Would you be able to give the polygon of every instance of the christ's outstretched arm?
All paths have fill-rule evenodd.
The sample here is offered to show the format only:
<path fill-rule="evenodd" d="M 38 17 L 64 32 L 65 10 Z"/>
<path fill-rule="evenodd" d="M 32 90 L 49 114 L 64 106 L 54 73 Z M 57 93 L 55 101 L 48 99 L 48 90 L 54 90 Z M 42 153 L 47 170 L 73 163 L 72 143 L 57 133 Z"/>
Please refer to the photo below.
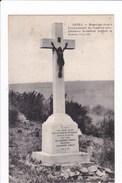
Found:
<path fill-rule="evenodd" d="M 67 47 L 68 43 L 66 43 L 64 49 L 63 47 L 63 52 Z"/>
<path fill-rule="evenodd" d="M 51 44 L 53 46 L 53 50 L 54 48 L 57 52 L 57 49 L 52 41 Z"/>

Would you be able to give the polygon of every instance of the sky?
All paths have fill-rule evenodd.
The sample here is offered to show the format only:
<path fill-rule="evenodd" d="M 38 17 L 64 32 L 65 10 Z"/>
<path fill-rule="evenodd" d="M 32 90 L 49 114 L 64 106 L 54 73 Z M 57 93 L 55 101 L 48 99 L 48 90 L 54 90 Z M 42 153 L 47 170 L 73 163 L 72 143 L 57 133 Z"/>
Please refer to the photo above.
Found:
<path fill-rule="evenodd" d="M 9 79 L 9 83 L 21 83 L 44 82 L 52 82 L 52 75 L 53 70 L 52 65 L 52 49 L 40 49 L 40 40 L 43 38 L 52 38 L 52 24 L 56 22 L 63 23 L 63 35 L 64 39 L 69 39 L 75 40 L 75 50 L 66 50 L 64 53 L 65 67 L 64 65 L 65 79 L 66 81 L 79 80 L 114 80 L 114 30 L 113 15 L 96 15 L 64 16 L 36 16 L 19 15 L 17 16 L 9 16 L 8 23 L 8 33 L 9 38 L 8 41 L 8 45 Z M 72 35 L 68 33 L 69 27 L 73 30 L 72 28 L 80 27 L 77 29 L 79 30 L 83 29 L 84 26 L 88 27 L 91 23 L 92 30 L 96 30 L 92 24 L 96 24 L 96 27 L 99 27 L 98 24 L 105 25 L 111 25 L 111 31 L 105 32 L 97 32 L 88 34 L 84 36 L 83 34 L 78 35 Z"/>

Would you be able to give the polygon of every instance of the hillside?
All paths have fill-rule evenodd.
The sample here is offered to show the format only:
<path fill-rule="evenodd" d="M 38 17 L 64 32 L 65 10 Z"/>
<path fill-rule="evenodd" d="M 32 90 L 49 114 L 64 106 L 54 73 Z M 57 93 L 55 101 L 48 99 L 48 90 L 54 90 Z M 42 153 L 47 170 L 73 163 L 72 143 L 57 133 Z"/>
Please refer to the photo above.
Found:
<path fill-rule="evenodd" d="M 83 105 L 88 105 L 91 107 L 95 106 L 99 104 L 104 106 L 104 107 L 113 109 L 114 107 L 114 81 L 68 81 L 66 82 L 65 83 L 65 89 L 67 96 L 67 100 L 72 100 L 77 102 Z M 32 91 L 34 90 L 43 94 L 45 98 L 49 98 L 51 96 L 52 92 L 52 83 L 47 82 L 45 83 L 34 83 L 16 84 L 10 84 L 9 87 L 10 90 L 13 90 L 21 93 L 25 91 Z"/>
<path fill-rule="evenodd" d="M 102 183 L 110 182 L 114 182 L 114 137 L 113 139 L 114 131 L 114 126 L 112 126 L 114 122 L 114 118 L 107 118 L 103 120 L 104 114 L 96 116 L 93 112 L 93 116 L 92 127 L 90 124 L 88 118 L 92 114 L 88 114 L 87 118 L 79 118 L 80 115 L 76 113 L 76 122 L 79 119 L 82 124 L 81 129 L 83 133 L 84 123 L 87 130 L 79 137 L 79 151 L 86 152 L 90 153 L 91 159 L 91 163 L 87 164 L 79 163 L 75 165 L 57 165 L 51 166 L 43 165 L 41 161 L 37 161 L 32 158 L 31 153 L 37 151 L 41 151 L 42 134 L 42 130 L 43 114 L 48 114 L 48 110 L 40 110 L 40 96 L 36 101 L 34 96 L 34 101 L 30 95 L 28 100 L 23 101 L 23 97 L 20 97 L 18 102 L 18 97 L 10 97 L 13 95 L 9 95 L 9 183 L 37 183 L 44 182 L 42 183 L 57 182 L 61 183 L 76 182 L 104 182 Z M 95 105 L 100 104 L 106 107 L 113 108 L 113 99 L 114 93 L 113 89 L 114 81 L 106 81 L 82 82 L 78 81 L 76 82 L 66 82 L 66 92 L 68 95 L 68 100 L 73 100 L 84 105 L 88 105 L 91 107 Z M 11 90 L 17 91 L 21 93 L 34 90 L 43 93 L 45 98 L 49 98 L 52 93 L 51 83 L 31 83 L 29 84 L 18 84 L 10 85 L 9 88 Z M 34 114 L 33 117 L 41 114 L 41 118 L 38 120 L 33 119 L 29 119 L 29 115 L 26 114 Z M 101 125 L 95 125 L 100 118 Z M 73 110 L 73 112 L 77 109 L 76 104 Z M 19 94 L 14 96 L 24 96 Z M 47 104 L 46 107 L 50 107 Z M 113 116 L 114 114 L 110 115 Z M 111 129 L 108 131 L 106 130 Z"/>
<path fill-rule="evenodd" d="M 91 163 L 86 164 L 84 163 L 73 164 L 69 165 L 70 164 L 65 164 L 61 165 L 61 164 L 50 166 L 44 165 L 40 162 L 33 160 L 31 156 L 32 152 L 37 151 L 41 151 L 41 143 L 42 139 L 41 128 L 41 123 L 33 121 L 29 121 L 21 114 L 19 114 L 19 120 L 15 127 L 9 128 L 9 183 L 51 183 L 51 182 L 55 183 L 59 183 L 82 182 L 92 182 L 97 183 L 99 182 L 104 183 L 108 182 L 113 183 L 114 181 L 114 168 L 113 163 L 114 165 L 113 159 L 108 158 L 110 155 L 109 151 L 114 149 L 114 143 L 108 139 L 106 139 L 105 143 L 103 139 L 85 135 L 79 138 L 79 143 L 80 151 L 87 152 L 89 149 L 89 145 L 92 144 L 92 152 Z M 111 153 L 112 154 L 113 150 Z"/>

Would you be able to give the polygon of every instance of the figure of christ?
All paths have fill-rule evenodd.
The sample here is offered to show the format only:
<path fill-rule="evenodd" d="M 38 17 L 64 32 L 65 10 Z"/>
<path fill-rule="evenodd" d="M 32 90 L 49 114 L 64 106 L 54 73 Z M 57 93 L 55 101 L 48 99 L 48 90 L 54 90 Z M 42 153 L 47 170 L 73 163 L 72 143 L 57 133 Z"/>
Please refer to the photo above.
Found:
<path fill-rule="evenodd" d="M 51 46 L 52 45 L 54 50 L 56 51 L 57 55 L 57 62 L 59 67 L 59 71 L 58 76 L 60 79 L 62 76 L 62 66 L 63 68 L 65 61 L 64 63 L 63 53 L 64 51 L 67 47 L 68 43 L 66 43 L 64 48 L 63 49 L 60 47 L 56 48 L 53 42 L 51 42 Z"/>

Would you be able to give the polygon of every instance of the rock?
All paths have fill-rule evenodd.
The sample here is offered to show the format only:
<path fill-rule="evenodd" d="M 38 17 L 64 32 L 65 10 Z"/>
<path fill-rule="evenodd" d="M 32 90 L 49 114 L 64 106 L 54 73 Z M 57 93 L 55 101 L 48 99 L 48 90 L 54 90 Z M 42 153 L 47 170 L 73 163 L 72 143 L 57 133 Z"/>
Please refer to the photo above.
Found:
<path fill-rule="evenodd" d="M 23 115 L 25 114 L 19 113 L 18 117 L 19 121 L 23 122 L 23 123 L 27 120 L 25 116 Z"/>
<path fill-rule="evenodd" d="M 62 177 L 63 177 L 65 173 L 63 172 L 59 175 Z"/>
<path fill-rule="evenodd" d="M 88 168 L 88 171 L 91 173 L 96 172 L 98 168 L 97 166 L 92 166 Z"/>
<path fill-rule="evenodd" d="M 90 156 L 90 160 L 92 157 L 93 151 L 93 147 L 92 146 L 88 146 L 87 148 L 87 152 Z"/>
<path fill-rule="evenodd" d="M 81 173 L 79 171 L 75 171 L 75 175 L 79 175 Z"/>
<path fill-rule="evenodd" d="M 104 167 L 98 166 L 98 168 L 100 171 L 104 171 L 106 169 L 102 168 Z"/>
<path fill-rule="evenodd" d="M 94 175 L 92 178 L 90 178 L 91 181 L 96 183 L 99 183 L 98 181 L 102 180 L 98 176 Z M 100 182 L 101 183 L 101 182 Z"/>
<path fill-rule="evenodd" d="M 105 175 L 101 177 L 102 181 L 107 181 L 109 177 L 107 177 L 109 176 L 105 174 Z"/>
<path fill-rule="evenodd" d="M 12 164 L 11 166 L 10 164 L 10 168 L 12 168 L 12 169 L 16 167 Z"/>
<path fill-rule="evenodd" d="M 66 179 L 70 178 L 69 177 L 69 174 L 67 172 L 63 177 Z"/>
<path fill-rule="evenodd" d="M 105 173 L 105 171 L 103 171 L 97 170 L 96 175 L 100 177 L 107 175 Z"/>
<path fill-rule="evenodd" d="M 59 173 L 61 172 L 57 171 L 53 173 L 55 174 L 54 175 L 57 177 L 61 174 Z"/>
<path fill-rule="evenodd" d="M 55 177 L 51 174 L 50 173 L 47 177 L 49 178 L 47 179 L 53 179 Z"/>
<path fill-rule="evenodd" d="M 88 175 L 89 171 L 88 173 L 88 168 L 82 167 L 80 170 L 80 172 L 84 175 Z"/>
<path fill-rule="evenodd" d="M 63 169 L 64 171 L 69 173 L 71 171 L 70 168 L 65 168 L 67 169 Z"/>
<path fill-rule="evenodd" d="M 40 172 L 41 171 L 43 170 L 43 167 L 40 167 L 38 168 Z"/>
<path fill-rule="evenodd" d="M 94 176 L 94 172 L 89 172 L 89 176 Z"/>
<path fill-rule="evenodd" d="M 82 176 L 78 176 L 78 180 L 77 178 L 78 181 L 83 180 L 83 177 Z"/>
<path fill-rule="evenodd" d="M 31 165 L 31 169 L 32 171 L 36 168 L 35 167 L 34 165 Z"/>
<path fill-rule="evenodd" d="M 75 172 L 70 172 L 69 175 L 70 177 L 74 177 L 75 176 Z"/>
<path fill-rule="evenodd" d="M 44 167 L 41 172 L 45 174 L 46 173 L 50 171 L 48 170 L 46 170 L 48 169 Z"/>
<path fill-rule="evenodd" d="M 111 173 L 109 174 L 113 173 L 109 168 L 105 168 L 105 172 L 107 173 Z"/>
<path fill-rule="evenodd" d="M 28 161 L 26 161 L 25 164 L 26 166 L 31 167 L 32 164 Z"/>
<path fill-rule="evenodd" d="M 43 169 L 43 167 L 39 167 L 39 165 L 37 168 L 35 167 L 38 173 L 39 172 L 40 173 Z M 51 172 L 51 171 L 50 170 L 50 172 Z"/>
<path fill-rule="evenodd" d="M 66 179 L 69 178 L 69 173 L 63 172 L 65 173 L 61 173 L 61 176 Z"/>

